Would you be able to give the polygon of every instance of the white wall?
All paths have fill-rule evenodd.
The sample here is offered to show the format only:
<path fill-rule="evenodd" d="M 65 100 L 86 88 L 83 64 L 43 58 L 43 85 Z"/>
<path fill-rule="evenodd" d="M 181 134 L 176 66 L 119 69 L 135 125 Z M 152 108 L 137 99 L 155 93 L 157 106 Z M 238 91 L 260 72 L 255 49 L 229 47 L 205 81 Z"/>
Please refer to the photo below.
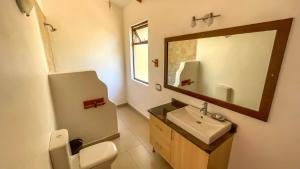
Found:
<path fill-rule="evenodd" d="M 166 89 L 161 92 L 157 92 L 153 87 L 156 82 L 163 84 L 163 66 L 155 68 L 150 61 L 150 86 L 145 86 L 132 80 L 130 76 L 130 66 L 131 68 L 129 41 L 129 30 L 130 26 L 146 19 L 149 21 L 149 61 L 158 57 L 160 61 L 160 65 L 163 65 L 164 48 L 164 38 L 167 37 L 203 31 L 249 24 L 292 17 L 296 18 L 291 32 L 289 42 L 286 51 L 269 119 L 267 123 L 215 106 L 209 105 L 209 111 L 211 111 L 223 113 L 239 125 L 238 131 L 233 144 L 230 162 L 229 169 L 300 169 L 300 159 L 299 161 L 300 148 L 299 144 L 300 140 L 300 110 L 299 106 L 300 94 L 299 58 L 300 28 L 299 20 L 300 14 L 300 1 L 296 0 L 266 0 L 262 1 L 258 0 L 246 0 L 242 2 L 238 0 L 218 1 L 200 0 L 144 0 L 142 4 L 132 1 L 124 10 L 124 25 L 126 56 L 128 102 L 146 116 L 148 116 L 147 109 L 170 101 L 170 98 L 173 97 L 197 106 L 201 106 L 201 101 Z M 202 16 L 209 12 L 214 12 L 223 16 L 217 19 L 213 25 L 209 27 L 201 23 L 194 29 L 190 27 L 192 15 Z"/>
<path fill-rule="evenodd" d="M 46 60 L 39 31 L 39 28 L 35 12 L 33 11 L 31 17 L 25 17 L 20 13 L 14 0 L 1 0 L 0 3 L 1 8 L 0 13 L 0 49 L 1 53 L 0 70 L 0 131 L 1 135 L 0 144 L 1 149 L 0 156 L 0 169 L 51 169 L 48 150 L 50 136 L 50 132 L 55 128 L 54 118 L 47 77 L 47 71 Z"/>
<path fill-rule="evenodd" d="M 122 9 L 115 5 L 109 10 L 107 1 L 99 0 L 85 0 L 84 2 L 81 0 L 42 0 L 44 4 L 44 9 L 47 20 L 57 28 L 57 32 L 50 34 L 53 49 L 55 65 L 57 72 L 66 72 L 84 70 L 95 70 L 101 80 L 105 82 L 108 87 L 110 99 L 116 104 L 121 104 L 126 102 L 126 92 L 125 73 L 123 49 Z"/>

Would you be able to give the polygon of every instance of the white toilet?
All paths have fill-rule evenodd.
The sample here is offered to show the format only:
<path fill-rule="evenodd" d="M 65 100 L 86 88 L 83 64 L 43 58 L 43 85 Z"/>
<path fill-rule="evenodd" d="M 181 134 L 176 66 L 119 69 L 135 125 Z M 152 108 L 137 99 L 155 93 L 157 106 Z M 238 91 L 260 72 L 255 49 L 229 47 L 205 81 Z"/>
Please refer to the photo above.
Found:
<path fill-rule="evenodd" d="M 118 153 L 116 146 L 113 142 L 105 142 L 96 144 L 86 148 L 80 150 L 79 154 L 71 156 L 71 153 L 69 143 L 69 137 L 68 132 L 65 128 L 61 130 L 57 130 L 52 133 L 49 148 L 53 169 L 111 169 L 111 165 L 116 158 Z"/>

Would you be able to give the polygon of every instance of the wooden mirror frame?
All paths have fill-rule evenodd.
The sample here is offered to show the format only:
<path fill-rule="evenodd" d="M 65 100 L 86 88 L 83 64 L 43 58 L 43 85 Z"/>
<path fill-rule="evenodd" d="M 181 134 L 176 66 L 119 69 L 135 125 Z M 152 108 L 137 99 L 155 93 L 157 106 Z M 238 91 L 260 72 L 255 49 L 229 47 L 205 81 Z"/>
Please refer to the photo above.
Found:
<path fill-rule="evenodd" d="M 290 19 L 286 19 L 268 22 L 228 28 L 210 31 L 197 33 L 178 36 L 165 38 L 164 75 L 164 87 L 202 100 L 240 113 L 263 121 L 267 121 L 271 107 L 277 83 L 284 54 L 293 20 L 293 18 L 288 18 Z M 186 40 L 203 38 L 230 35 L 248 33 L 266 31 L 270 31 L 273 30 L 277 30 L 276 37 L 274 43 L 271 57 L 268 69 L 262 97 L 260 104 L 259 110 L 257 111 L 248 108 L 233 104 L 220 100 L 207 96 L 183 89 L 172 86 L 168 84 L 168 46 L 169 42 Z"/>

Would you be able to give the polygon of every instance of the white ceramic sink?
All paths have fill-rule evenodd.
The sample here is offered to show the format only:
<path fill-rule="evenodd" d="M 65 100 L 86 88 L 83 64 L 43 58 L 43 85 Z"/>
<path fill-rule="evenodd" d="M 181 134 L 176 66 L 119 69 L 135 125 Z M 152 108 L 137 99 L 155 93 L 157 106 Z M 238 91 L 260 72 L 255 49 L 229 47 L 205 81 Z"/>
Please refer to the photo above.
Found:
<path fill-rule="evenodd" d="M 222 122 L 220 122 L 200 112 L 200 109 L 191 106 L 187 106 L 182 108 L 172 111 L 167 114 L 167 119 L 188 132 L 205 143 L 208 144 L 212 143 L 223 135 L 230 130 L 232 123 L 228 121 Z"/>

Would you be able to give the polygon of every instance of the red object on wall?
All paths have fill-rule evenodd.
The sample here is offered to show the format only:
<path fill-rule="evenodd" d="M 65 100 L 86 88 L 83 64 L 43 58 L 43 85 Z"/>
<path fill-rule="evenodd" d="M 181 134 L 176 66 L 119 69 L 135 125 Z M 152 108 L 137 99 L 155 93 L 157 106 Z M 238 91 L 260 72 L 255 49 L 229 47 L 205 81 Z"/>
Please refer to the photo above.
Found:
<path fill-rule="evenodd" d="M 107 103 L 105 102 L 104 98 L 97 98 L 99 99 L 88 100 L 83 102 L 84 106 L 84 109 L 95 108 L 99 107 L 97 106 L 101 106 Z"/>
<path fill-rule="evenodd" d="M 185 79 L 187 80 L 182 80 L 181 82 L 181 86 L 191 85 L 191 84 L 195 82 L 190 80 L 192 79 Z"/>

